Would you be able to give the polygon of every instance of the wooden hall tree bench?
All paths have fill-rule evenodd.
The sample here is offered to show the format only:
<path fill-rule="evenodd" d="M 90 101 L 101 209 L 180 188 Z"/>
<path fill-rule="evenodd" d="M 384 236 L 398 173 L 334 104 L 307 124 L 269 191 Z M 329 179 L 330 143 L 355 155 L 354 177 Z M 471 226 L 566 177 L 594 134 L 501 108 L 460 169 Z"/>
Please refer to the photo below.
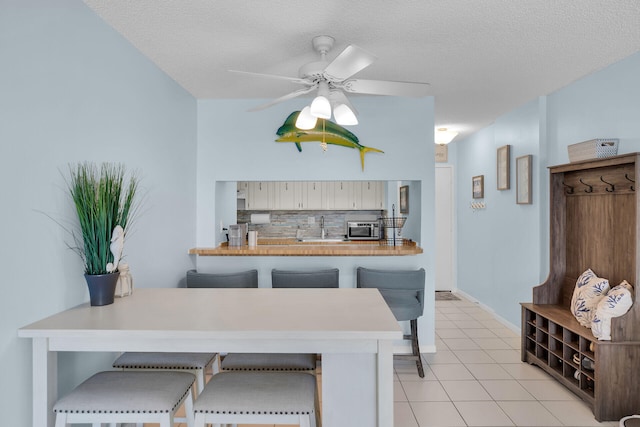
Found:
<path fill-rule="evenodd" d="M 612 288 L 625 279 L 636 287 L 640 281 L 640 254 L 637 247 L 640 237 L 640 199 L 637 193 L 636 177 L 640 176 L 640 153 L 632 153 L 609 158 L 589 160 L 550 167 L 550 273 L 546 281 L 533 289 L 533 303 L 522 303 L 522 361 L 539 366 L 589 405 L 598 421 L 617 420 L 637 412 L 640 407 L 640 383 L 637 377 L 638 362 L 640 358 L 640 306 L 636 302 L 625 315 L 611 319 L 611 341 L 598 341 L 589 329 L 579 324 L 570 311 L 570 305 L 577 278 L 590 267 L 599 277 L 607 278 Z"/>

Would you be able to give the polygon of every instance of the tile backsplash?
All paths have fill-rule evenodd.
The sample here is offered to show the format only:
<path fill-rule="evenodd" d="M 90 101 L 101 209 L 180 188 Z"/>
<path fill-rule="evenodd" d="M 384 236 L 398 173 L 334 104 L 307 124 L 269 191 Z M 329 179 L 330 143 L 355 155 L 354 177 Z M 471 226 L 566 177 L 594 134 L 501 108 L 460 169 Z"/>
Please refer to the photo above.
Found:
<path fill-rule="evenodd" d="M 346 230 L 346 222 L 353 220 L 374 220 L 386 215 L 386 210 L 338 211 L 333 210 L 303 211 L 271 211 L 237 210 L 237 223 L 249 223 L 249 230 L 257 230 L 259 238 L 296 238 L 297 231 L 300 230 L 303 238 L 319 238 L 321 234 L 320 222 L 324 215 L 325 238 L 341 238 L 345 236 Z M 251 214 L 260 214 L 265 213 L 270 214 L 270 224 L 251 224 Z"/>

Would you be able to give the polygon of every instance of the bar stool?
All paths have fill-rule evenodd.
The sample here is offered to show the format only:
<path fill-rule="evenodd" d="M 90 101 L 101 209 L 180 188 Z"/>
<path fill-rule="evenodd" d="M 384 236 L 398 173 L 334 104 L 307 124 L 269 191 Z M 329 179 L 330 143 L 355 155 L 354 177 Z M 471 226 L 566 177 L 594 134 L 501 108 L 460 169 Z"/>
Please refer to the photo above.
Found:
<path fill-rule="evenodd" d="M 186 288 L 258 288 L 258 273 L 256 269 L 246 271 L 226 273 L 200 273 L 195 270 L 189 270 L 186 274 Z"/>
<path fill-rule="evenodd" d="M 196 378 L 196 395 L 200 393 L 204 388 L 205 382 L 205 372 L 210 366 L 214 374 L 218 371 L 217 364 L 214 364 L 218 353 L 184 353 L 142 352 L 125 352 L 115 360 L 112 366 L 117 369 L 128 370 L 161 370 L 180 371 L 192 373 Z"/>
<path fill-rule="evenodd" d="M 191 372 L 196 376 L 196 392 L 199 393 L 203 390 L 205 382 L 205 371 L 211 366 L 214 374 L 218 372 L 218 365 L 214 363 L 217 353 L 190 353 L 132 352 L 124 352 L 113 364 L 114 368 L 129 370 L 171 370 Z M 199 273 L 195 270 L 189 270 L 186 274 L 186 288 L 223 287 L 257 287 L 257 269 L 235 273 L 223 273 L 217 274 Z"/>
<path fill-rule="evenodd" d="M 189 427 L 194 426 L 192 388 L 196 378 L 190 373 L 163 371 L 148 372 L 128 371 L 104 371 L 96 374 L 86 380 L 65 396 L 57 401 L 53 408 L 56 415 L 56 427 L 64 427 L 69 424 L 92 423 L 94 427 L 106 423 L 159 423 L 161 427 L 174 427 L 174 414 L 184 402 L 187 416 L 186 421 Z"/>
<path fill-rule="evenodd" d="M 290 372 L 222 372 L 212 377 L 194 404 L 195 427 L 204 427 L 206 423 L 217 424 L 297 424 L 303 427 L 316 427 L 315 408 L 316 381 L 314 376 L 306 373 Z"/>
<path fill-rule="evenodd" d="M 424 305 L 425 271 L 423 268 L 416 270 L 380 270 L 357 267 L 357 288 L 377 288 L 398 321 L 410 321 L 410 335 L 404 335 L 403 339 L 411 341 L 412 349 L 412 354 L 415 358 L 419 376 L 424 378 L 424 371 L 419 348 L 417 318 L 423 315 Z"/>
<path fill-rule="evenodd" d="M 232 353 L 224 357 L 221 363 L 222 370 L 267 370 L 290 371 L 315 371 L 317 354 L 252 354 Z M 272 269 L 272 288 L 339 288 L 339 268 L 311 270 L 304 271 Z"/>

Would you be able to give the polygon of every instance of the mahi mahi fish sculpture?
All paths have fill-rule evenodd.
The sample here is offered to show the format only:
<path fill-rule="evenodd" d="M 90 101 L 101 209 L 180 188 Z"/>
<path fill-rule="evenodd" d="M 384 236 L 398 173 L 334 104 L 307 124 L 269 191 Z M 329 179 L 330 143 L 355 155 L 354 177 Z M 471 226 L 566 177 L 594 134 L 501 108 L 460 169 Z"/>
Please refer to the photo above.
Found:
<path fill-rule="evenodd" d="M 294 142 L 299 152 L 303 151 L 300 143 L 314 141 L 357 149 L 360 150 L 361 166 L 364 171 L 364 155 L 368 152 L 373 152 L 384 153 L 383 151 L 375 148 L 363 146 L 359 142 L 358 137 L 346 129 L 330 121 L 322 119 L 318 119 L 316 126 L 308 130 L 303 130 L 296 127 L 295 124 L 300 111 L 293 111 L 275 133 L 280 137 L 275 142 Z"/>

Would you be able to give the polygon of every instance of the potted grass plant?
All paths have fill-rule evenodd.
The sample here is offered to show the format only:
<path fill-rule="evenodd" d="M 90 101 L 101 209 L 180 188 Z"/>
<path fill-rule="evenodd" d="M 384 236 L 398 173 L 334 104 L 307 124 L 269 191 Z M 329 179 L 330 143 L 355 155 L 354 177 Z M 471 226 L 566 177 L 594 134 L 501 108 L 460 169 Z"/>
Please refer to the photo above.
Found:
<path fill-rule="evenodd" d="M 123 164 L 103 163 L 99 166 L 90 162 L 69 164 L 68 191 L 73 201 L 79 222 L 79 232 L 72 233 L 75 244 L 73 248 L 83 260 L 86 279 L 90 295 L 90 303 L 94 306 L 113 304 L 116 285 L 119 275 L 118 268 L 124 243 L 124 238 L 136 209 L 139 180 L 135 175 L 128 176 Z"/>

